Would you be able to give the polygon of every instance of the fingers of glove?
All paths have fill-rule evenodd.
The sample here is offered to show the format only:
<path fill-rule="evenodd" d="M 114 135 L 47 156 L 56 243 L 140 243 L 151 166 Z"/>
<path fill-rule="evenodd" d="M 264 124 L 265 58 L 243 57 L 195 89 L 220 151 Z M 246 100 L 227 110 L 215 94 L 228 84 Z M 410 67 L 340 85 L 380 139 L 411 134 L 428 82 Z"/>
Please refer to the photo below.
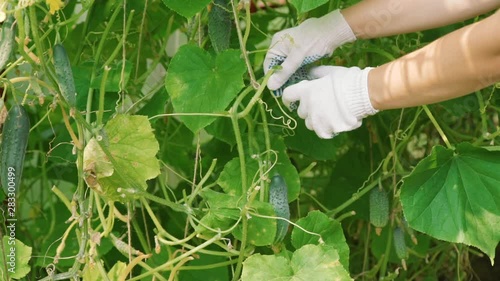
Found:
<path fill-rule="evenodd" d="M 304 61 L 304 57 L 302 53 L 297 49 L 293 49 L 287 56 L 284 61 L 281 65 L 282 69 L 276 71 L 270 78 L 267 85 L 270 90 L 275 90 L 283 86 L 289 79 L 300 67 Z"/>
<path fill-rule="evenodd" d="M 310 130 L 314 130 L 313 123 L 312 124 L 312 119 L 310 118 L 306 118 L 305 121 L 306 128 Z"/>
<path fill-rule="evenodd" d="M 283 93 L 282 100 L 285 105 L 285 106 L 289 107 L 292 102 L 300 101 L 302 96 L 303 95 L 307 95 L 310 82 L 311 81 L 302 81 L 298 83 L 290 86 L 284 89 Z"/>
<path fill-rule="evenodd" d="M 329 139 L 333 137 L 335 135 L 332 122 L 331 123 L 332 116 L 328 116 L 328 114 L 324 115 L 318 115 L 312 116 L 310 123 L 312 124 L 313 129 L 318 136 L 319 137 L 323 139 Z"/>
<path fill-rule="evenodd" d="M 309 104 L 307 102 L 303 102 L 301 103 L 300 103 L 297 109 L 297 113 L 300 118 L 307 119 L 309 115 Z"/>
<path fill-rule="evenodd" d="M 324 77 L 330 75 L 335 75 L 341 72 L 345 72 L 347 68 L 338 66 L 320 66 L 316 67 L 310 68 L 309 75 L 311 78 L 316 79 Z"/>

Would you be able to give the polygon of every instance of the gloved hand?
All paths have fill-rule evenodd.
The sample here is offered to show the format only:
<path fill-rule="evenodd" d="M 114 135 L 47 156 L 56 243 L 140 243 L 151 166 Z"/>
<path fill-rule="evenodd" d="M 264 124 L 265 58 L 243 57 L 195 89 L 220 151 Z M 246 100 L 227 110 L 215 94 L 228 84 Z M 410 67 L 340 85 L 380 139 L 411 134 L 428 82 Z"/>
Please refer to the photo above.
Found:
<path fill-rule="evenodd" d="M 373 108 L 369 97 L 368 88 L 368 73 L 373 68 L 366 68 L 362 70 L 358 67 L 320 66 L 311 69 L 309 75 L 315 80 L 307 81 L 303 81 L 286 88 L 283 93 L 282 100 L 286 106 L 293 102 L 300 102 L 297 111 L 299 117 L 305 119 L 305 124 L 308 129 L 314 130 L 319 137 L 326 139 L 334 137 L 337 133 L 353 130 L 361 126 L 363 118 L 379 112 Z"/>
<path fill-rule="evenodd" d="M 275 72 L 270 78 L 267 85 L 269 89 L 274 91 L 279 90 L 274 94 L 280 97 L 281 93 L 280 88 L 291 78 L 296 81 L 306 79 L 306 70 L 302 67 L 323 57 L 331 55 L 336 48 L 345 43 L 354 41 L 356 38 L 352 30 L 338 9 L 332 12 L 320 18 L 312 18 L 305 21 L 297 27 L 290 28 L 279 32 L 274 35 L 268 52 L 266 55 L 264 63 L 264 73 L 276 65 L 281 65 L 282 69 Z"/>

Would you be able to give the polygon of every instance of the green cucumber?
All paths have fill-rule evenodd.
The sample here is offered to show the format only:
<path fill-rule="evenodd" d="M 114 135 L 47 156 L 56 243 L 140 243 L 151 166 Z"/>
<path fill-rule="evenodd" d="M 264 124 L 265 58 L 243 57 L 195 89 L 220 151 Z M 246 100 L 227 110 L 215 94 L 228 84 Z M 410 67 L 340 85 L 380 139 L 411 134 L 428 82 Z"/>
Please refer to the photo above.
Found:
<path fill-rule="evenodd" d="M 229 48 L 230 42 L 232 22 L 231 18 L 230 9 L 230 0 L 214 0 L 214 3 L 208 15 L 208 31 L 210 40 L 215 51 L 219 53 Z"/>
<path fill-rule="evenodd" d="M 9 111 L 2 132 L 2 138 L 0 162 L 0 171 L 1 185 L 8 197 L 13 197 L 20 186 L 25 154 L 27 146 L 30 127 L 29 116 L 25 109 L 20 105 L 14 105 Z"/>
<path fill-rule="evenodd" d="M 67 103 L 72 107 L 76 107 L 76 92 L 73 74 L 67 53 L 64 47 L 60 44 L 56 44 L 53 48 L 53 60 L 56 76 L 57 81 L 59 85 L 60 92 Z"/>
<path fill-rule="evenodd" d="M 398 227 L 394 229 L 394 233 L 393 234 L 395 251 L 398 258 L 403 260 L 408 259 L 408 250 L 406 246 L 405 237 L 403 230 L 399 227 Z"/>
<path fill-rule="evenodd" d="M 4 69 L 11 57 L 15 42 L 14 19 L 12 15 L 8 15 L 7 19 L 2 25 L 0 32 L 0 70 Z"/>
<path fill-rule="evenodd" d="M 382 228 L 386 226 L 389 218 L 389 201 L 386 193 L 383 189 L 375 188 L 370 192 L 369 203 L 369 210 L 370 220 L 371 224 L 378 228 Z"/>
<path fill-rule="evenodd" d="M 288 220 L 290 219 L 290 212 L 288 202 L 288 193 L 286 183 L 283 177 L 277 174 L 272 177 L 270 186 L 269 197 L 269 201 L 272 205 L 275 211 L 277 217 L 284 218 Z M 275 238 L 275 243 L 281 242 L 285 236 L 288 230 L 288 221 L 277 219 L 277 230 Z"/>

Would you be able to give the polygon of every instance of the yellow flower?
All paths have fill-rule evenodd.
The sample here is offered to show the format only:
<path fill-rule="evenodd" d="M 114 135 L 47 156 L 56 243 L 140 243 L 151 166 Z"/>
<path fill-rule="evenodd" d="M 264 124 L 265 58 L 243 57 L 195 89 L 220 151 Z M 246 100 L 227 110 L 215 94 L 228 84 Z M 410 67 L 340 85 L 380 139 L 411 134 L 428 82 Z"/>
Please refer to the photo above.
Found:
<path fill-rule="evenodd" d="M 46 0 L 46 4 L 49 5 L 50 9 L 50 12 L 52 15 L 57 11 L 61 9 L 63 5 L 64 5 L 62 0 Z"/>

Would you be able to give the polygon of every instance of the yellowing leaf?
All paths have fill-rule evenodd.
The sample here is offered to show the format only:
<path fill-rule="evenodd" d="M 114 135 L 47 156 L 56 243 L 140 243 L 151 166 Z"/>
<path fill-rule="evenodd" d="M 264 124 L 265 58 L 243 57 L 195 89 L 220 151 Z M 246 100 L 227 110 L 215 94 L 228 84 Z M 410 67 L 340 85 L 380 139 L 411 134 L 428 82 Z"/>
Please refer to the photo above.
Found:
<path fill-rule="evenodd" d="M 85 148 L 84 153 L 84 163 L 85 179 L 88 185 L 100 194 L 109 200 L 114 201 L 125 201 L 133 199 L 140 195 L 147 187 L 146 181 L 155 177 L 160 173 L 159 164 L 155 154 L 159 151 L 159 146 L 149 122 L 146 116 L 142 116 L 118 115 L 107 123 L 105 127 L 95 139 L 91 139 Z"/>
<path fill-rule="evenodd" d="M 46 0 L 46 4 L 49 5 L 50 11 L 49 11 L 52 15 L 56 13 L 55 12 L 61 9 L 64 5 L 63 1 L 61 0 Z"/>
<path fill-rule="evenodd" d="M 20 279 L 25 277 L 29 273 L 31 269 L 29 265 L 29 261 L 31 258 L 32 248 L 26 245 L 19 240 L 12 237 L 14 236 L 5 235 L 1 241 L 0 239 L 0 243 L 3 243 L 3 249 L 5 250 L 2 254 L 0 251 L 0 264 L 2 268 L 0 271 L 0 280 L 9 280 L 8 276 L 13 279 Z M 9 230 L 9 225 L 15 225 L 12 223 L 6 225 L 9 231 L 15 231 L 10 229 Z"/>

